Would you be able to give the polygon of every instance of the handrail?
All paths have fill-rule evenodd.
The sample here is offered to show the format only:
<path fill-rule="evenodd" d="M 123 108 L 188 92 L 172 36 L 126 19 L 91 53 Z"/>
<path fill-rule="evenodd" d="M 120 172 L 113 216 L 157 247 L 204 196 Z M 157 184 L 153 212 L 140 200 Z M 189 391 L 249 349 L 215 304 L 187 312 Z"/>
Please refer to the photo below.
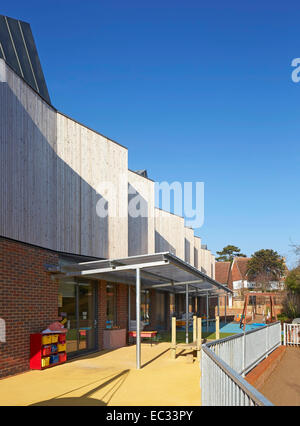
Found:
<path fill-rule="evenodd" d="M 251 385 L 242 377 L 238 374 L 228 365 L 211 350 L 206 345 L 202 345 L 202 349 L 213 361 L 244 393 L 248 396 L 255 405 L 262 406 L 273 406 L 273 404 Z"/>
<path fill-rule="evenodd" d="M 268 324 L 267 324 L 264 326 L 258 327 L 252 330 L 245 332 L 238 333 L 231 336 L 230 336 L 209 342 L 205 345 L 208 347 L 212 346 L 216 344 L 223 343 L 227 341 L 239 338 L 244 335 L 248 335 L 250 334 L 274 325 L 280 323 L 280 321 L 276 321 L 276 322 Z"/>
<path fill-rule="evenodd" d="M 273 405 L 241 376 L 252 369 L 275 349 L 281 344 L 281 330 L 280 321 L 278 321 L 258 328 L 214 341 L 202 345 L 201 368 L 201 386 L 204 405 Z M 255 333 L 257 333 L 257 346 L 255 337 L 249 336 Z M 269 330 L 272 326 L 274 330 Z"/>

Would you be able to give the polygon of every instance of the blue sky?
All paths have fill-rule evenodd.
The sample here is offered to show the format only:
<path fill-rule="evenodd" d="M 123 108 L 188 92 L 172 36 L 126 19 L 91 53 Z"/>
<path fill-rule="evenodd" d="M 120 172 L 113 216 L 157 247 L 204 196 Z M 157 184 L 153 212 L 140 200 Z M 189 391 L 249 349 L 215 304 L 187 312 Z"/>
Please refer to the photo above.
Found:
<path fill-rule="evenodd" d="M 293 58 L 300 57 L 300 37 L 299 32 L 300 2 L 248 1 L 148 1 L 44 0 L 10 1 L 0 7 L 0 13 L 29 22 L 32 26 L 53 105 L 61 111 L 128 147 L 129 151 L 129 168 L 134 170 L 146 168 L 150 177 L 157 181 L 205 181 L 205 224 L 195 231 L 214 253 L 228 244 L 238 245 L 247 256 L 262 248 L 271 248 L 286 256 L 290 267 L 296 260 L 290 246 L 292 242 L 300 244 L 300 187 L 300 83 L 294 83 L 291 78 Z"/>

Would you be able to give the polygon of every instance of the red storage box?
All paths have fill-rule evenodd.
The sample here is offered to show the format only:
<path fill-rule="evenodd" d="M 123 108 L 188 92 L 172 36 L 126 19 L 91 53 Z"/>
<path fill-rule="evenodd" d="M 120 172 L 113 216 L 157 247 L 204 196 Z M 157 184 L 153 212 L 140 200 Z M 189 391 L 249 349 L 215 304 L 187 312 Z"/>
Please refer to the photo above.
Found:
<path fill-rule="evenodd" d="M 59 362 L 65 362 L 67 358 L 67 356 L 65 352 L 63 353 L 59 353 Z"/>
<path fill-rule="evenodd" d="M 66 339 L 66 335 L 64 332 L 63 334 L 59 334 L 58 338 L 58 342 L 61 343 L 65 343 Z"/>
<path fill-rule="evenodd" d="M 51 354 L 51 345 L 47 346 L 43 346 L 42 351 L 42 356 L 47 356 Z"/>

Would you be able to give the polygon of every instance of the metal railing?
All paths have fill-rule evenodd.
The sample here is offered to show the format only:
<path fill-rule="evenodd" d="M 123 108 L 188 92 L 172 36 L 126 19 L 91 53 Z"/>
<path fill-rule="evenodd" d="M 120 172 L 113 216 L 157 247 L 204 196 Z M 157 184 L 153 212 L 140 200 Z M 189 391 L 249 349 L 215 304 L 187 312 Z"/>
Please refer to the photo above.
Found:
<path fill-rule="evenodd" d="M 287 346 L 300 346 L 300 324 L 292 324 L 284 323 L 284 345 Z"/>
<path fill-rule="evenodd" d="M 238 334 L 224 339 L 217 340 L 202 346 L 201 363 L 201 381 L 202 405 L 214 406 L 221 405 L 273 405 L 242 377 L 266 357 L 281 344 L 281 326 L 280 322 L 276 322 L 245 333 Z"/>

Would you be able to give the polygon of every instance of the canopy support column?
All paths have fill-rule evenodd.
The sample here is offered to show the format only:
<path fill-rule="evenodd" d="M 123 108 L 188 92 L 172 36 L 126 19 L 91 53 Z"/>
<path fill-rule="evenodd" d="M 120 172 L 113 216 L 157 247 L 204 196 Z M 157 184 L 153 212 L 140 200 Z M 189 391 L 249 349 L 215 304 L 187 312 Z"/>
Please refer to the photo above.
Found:
<path fill-rule="evenodd" d="M 141 287 L 140 270 L 138 267 L 136 270 L 136 369 L 140 369 L 141 367 L 141 329 L 140 325 L 141 325 L 140 319 L 141 315 Z"/>
<path fill-rule="evenodd" d="M 206 328 L 208 333 L 208 329 L 209 321 L 208 322 L 209 315 L 209 302 L 208 293 L 207 291 L 206 298 Z"/>
<path fill-rule="evenodd" d="M 226 311 L 227 299 L 227 295 L 225 295 L 225 325 L 226 323 Z"/>
<path fill-rule="evenodd" d="M 186 286 L 186 327 L 185 325 L 186 331 L 186 342 L 188 345 L 189 341 L 188 329 L 189 325 L 188 319 L 189 309 L 189 287 L 187 283 Z"/>

